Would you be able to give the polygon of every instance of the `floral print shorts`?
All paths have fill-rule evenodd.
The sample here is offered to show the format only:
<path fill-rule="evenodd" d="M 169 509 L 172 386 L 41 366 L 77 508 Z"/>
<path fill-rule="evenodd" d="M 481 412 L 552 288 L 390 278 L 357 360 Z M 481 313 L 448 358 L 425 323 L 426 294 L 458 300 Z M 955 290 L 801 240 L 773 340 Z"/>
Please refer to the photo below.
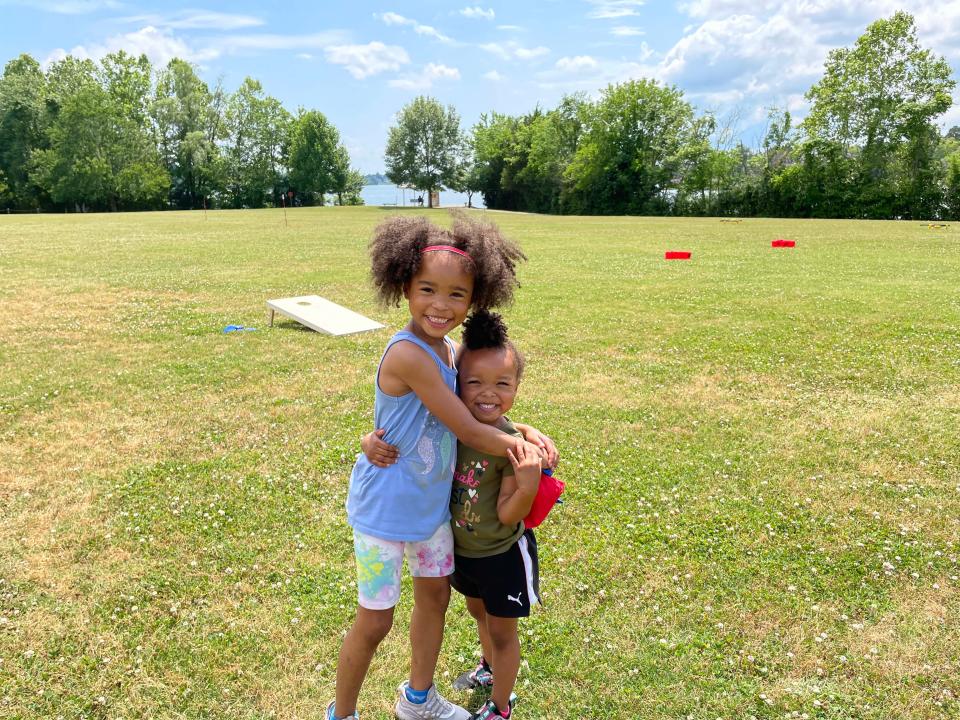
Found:
<path fill-rule="evenodd" d="M 375 610 L 392 608 L 398 603 L 401 587 L 401 573 L 404 555 L 406 556 L 410 574 L 414 577 L 447 577 L 454 571 L 453 536 L 450 523 L 446 522 L 439 527 L 432 537 L 425 541 L 407 542 L 380 539 L 354 530 L 355 555 L 357 564 L 359 604 L 365 608 Z"/>

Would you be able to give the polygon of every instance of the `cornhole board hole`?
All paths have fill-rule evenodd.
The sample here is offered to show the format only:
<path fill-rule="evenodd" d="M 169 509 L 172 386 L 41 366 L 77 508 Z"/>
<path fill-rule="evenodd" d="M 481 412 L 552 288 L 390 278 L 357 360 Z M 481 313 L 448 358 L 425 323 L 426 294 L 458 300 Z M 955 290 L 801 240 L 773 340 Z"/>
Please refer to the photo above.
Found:
<path fill-rule="evenodd" d="M 796 243 L 794 240 L 782 239 L 776 239 L 771 242 L 771 246 L 775 248 L 790 247 L 795 247 Z"/>
<path fill-rule="evenodd" d="M 302 296 L 270 300 L 266 303 L 269 310 L 269 323 L 272 328 L 275 313 L 278 313 L 318 332 L 338 336 L 380 329 L 383 325 L 317 295 Z"/>
<path fill-rule="evenodd" d="M 665 251 L 665 260 L 689 260 L 691 257 L 691 252 L 687 251 Z"/>

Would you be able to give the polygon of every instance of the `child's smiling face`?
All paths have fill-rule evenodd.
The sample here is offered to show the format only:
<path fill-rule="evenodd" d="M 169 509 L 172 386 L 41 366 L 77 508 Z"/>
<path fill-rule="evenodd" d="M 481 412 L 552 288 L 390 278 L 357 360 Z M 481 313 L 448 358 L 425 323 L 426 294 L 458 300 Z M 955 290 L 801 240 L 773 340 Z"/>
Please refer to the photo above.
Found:
<path fill-rule="evenodd" d="M 459 364 L 459 377 L 460 397 L 476 420 L 484 424 L 495 425 L 506 412 L 512 407 L 518 387 L 517 368 L 514 353 L 509 348 L 486 348 L 477 350 L 465 350 Z"/>
<path fill-rule="evenodd" d="M 435 251 L 423 254 L 420 268 L 405 290 L 411 317 L 411 330 L 422 339 L 433 344 L 442 343 L 443 337 L 463 322 L 470 307 L 473 288 L 473 275 L 465 271 L 463 262 L 454 253 Z"/>

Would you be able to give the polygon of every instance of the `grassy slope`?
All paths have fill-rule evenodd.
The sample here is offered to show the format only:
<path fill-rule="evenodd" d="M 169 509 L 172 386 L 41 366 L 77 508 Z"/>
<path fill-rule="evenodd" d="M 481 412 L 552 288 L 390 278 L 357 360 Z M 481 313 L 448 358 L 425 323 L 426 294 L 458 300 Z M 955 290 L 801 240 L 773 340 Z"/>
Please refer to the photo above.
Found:
<path fill-rule="evenodd" d="M 561 447 L 568 500 L 539 533 L 547 607 L 523 625 L 525 664 L 518 689 L 522 718 L 781 718 L 936 718 L 960 713 L 960 566 L 960 315 L 958 231 L 910 223 L 624 218 L 561 218 L 489 213 L 528 253 L 517 304 L 506 313 L 513 335 L 529 358 L 516 414 L 551 433 Z M 327 208 L 290 211 L 288 228 L 279 211 L 0 217 L 0 503 L 0 715 L 15 717 L 314 718 L 332 692 L 337 648 L 355 604 L 351 545 L 342 506 L 357 438 L 372 423 L 371 376 L 389 330 L 334 340 L 285 323 L 264 329 L 266 298 L 316 292 L 398 328 L 403 311 L 377 309 L 366 281 L 365 243 L 384 210 Z M 366 718 L 386 716 L 407 662 L 408 591 L 395 628 L 376 660 L 362 698 Z M 453 601 L 440 669 L 440 689 L 474 657 L 473 632 L 460 600 Z M 693 249 L 693 262 L 664 262 L 665 249 Z M 771 238 L 797 238 L 795 250 L 771 250 Z M 228 323 L 255 325 L 258 332 L 222 335 Z"/>

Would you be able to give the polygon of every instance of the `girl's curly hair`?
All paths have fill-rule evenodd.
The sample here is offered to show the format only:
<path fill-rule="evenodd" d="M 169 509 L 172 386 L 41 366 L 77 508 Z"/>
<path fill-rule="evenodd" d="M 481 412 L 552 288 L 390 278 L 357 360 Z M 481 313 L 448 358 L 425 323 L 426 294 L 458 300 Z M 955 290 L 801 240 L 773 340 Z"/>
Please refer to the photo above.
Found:
<path fill-rule="evenodd" d="M 501 316 L 486 309 L 478 309 L 465 319 L 463 326 L 463 346 L 458 360 L 462 360 L 466 352 L 489 348 L 506 350 L 512 353 L 517 375 L 517 383 L 522 378 L 525 362 L 524 357 L 509 339 L 506 326 Z"/>
<path fill-rule="evenodd" d="M 449 230 L 436 226 L 423 217 L 392 217 L 379 225 L 369 246 L 372 263 L 371 273 L 378 297 L 384 304 L 399 306 L 404 290 L 420 269 L 423 249 L 431 245 L 450 245 L 466 252 L 471 259 L 458 257 L 467 272 L 473 275 L 474 285 L 471 300 L 472 307 L 480 309 L 509 305 L 513 299 L 514 290 L 519 287 L 516 275 L 516 265 L 527 258 L 515 243 L 502 235 L 497 227 L 489 222 L 471 218 L 460 212 L 454 214 L 453 228 Z"/>

